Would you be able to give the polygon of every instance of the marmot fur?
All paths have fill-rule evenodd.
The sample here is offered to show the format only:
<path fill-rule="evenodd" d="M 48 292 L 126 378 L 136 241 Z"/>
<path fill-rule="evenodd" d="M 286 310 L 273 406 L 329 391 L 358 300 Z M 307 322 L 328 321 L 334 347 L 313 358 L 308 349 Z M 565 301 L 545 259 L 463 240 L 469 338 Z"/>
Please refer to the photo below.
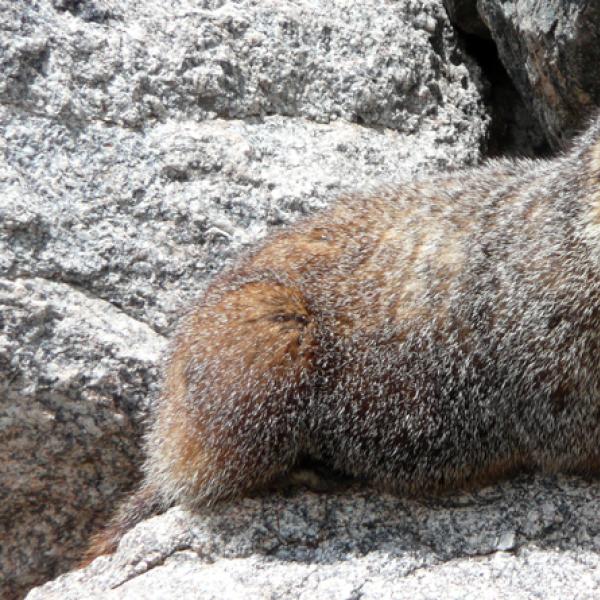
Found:
<path fill-rule="evenodd" d="M 124 531 L 150 513 L 176 502 L 192 508 L 243 495 L 290 471 L 305 456 L 338 471 L 402 493 L 445 490 L 499 477 L 523 467 L 552 471 L 593 471 L 600 465 L 600 117 L 567 153 L 553 160 L 495 160 L 481 167 L 414 181 L 373 195 L 343 197 L 321 212 L 271 236 L 216 279 L 182 321 L 171 343 L 162 393 L 147 438 L 143 484 L 92 548 L 91 556 L 112 550 Z"/>

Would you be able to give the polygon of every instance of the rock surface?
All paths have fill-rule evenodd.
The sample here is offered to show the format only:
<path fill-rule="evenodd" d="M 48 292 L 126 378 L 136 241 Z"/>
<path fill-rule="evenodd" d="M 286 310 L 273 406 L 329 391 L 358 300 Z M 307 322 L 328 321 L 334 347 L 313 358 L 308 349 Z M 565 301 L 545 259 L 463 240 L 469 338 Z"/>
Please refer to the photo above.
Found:
<path fill-rule="evenodd" d="M 74 565 L 91 530 L 112 510 L 119 492 L 133 483 L 140 454 L 139 431 L 157 386 L 161 349 L 181 307 L 199 293 L 210 275 L 268 230 L 322 207 L 342 190 L 364 190 L 420 172 L 474 163 L 479 159 L 489 123 L 482 101 L 479 68 L 462 53 L 439 0 L 405 0 L 395 3 L 321 0 L 316 2 L 192 0 L 166 4 L 158 0 L 40 0 L 25 3 L 0 0 L 0 461 L 5 467 L 0 473 L 0 596 L 12 597 Z"/>
<path fill-rule="evenodd" d="M 549 0 L 542 2 L 535 0 L 446 0 L 451 18 L 463 31 L 483 37 L 491 36 L 497 47 L 500 58 L 525 103 L 539 121 L 551 145 L 560 149 L 572 138 L 573 134 L 585 128 L 586 118 L 600 103 L 600 4 L 596 2 L 580 2 L 572 0 Z M 490 32 L 481 31 L 482 21 Z"/>
<path fill-rule="evenodd" d="M 35 567 L 48 573 L 79 559 L 80 554 L 73 542 L 86 536 L 95 510 L 136 477 L 135 464 L 139 457 L 139 423 L 127 415 L 143 412 L 154 384 L 163 339 L 147 325 L 133 319 L 108 303 L 70 285 L 41 278 L 0 279 L 0 309 L 2 332 L 0 336 L 0 370 L 2 374 L 0 416 L 2 475 L 0 490 L 0 566 L 7 589 L 14 588 L 20 579 L 34 582 L 39 575 L 26 569 Z"/>
<path fill-rule="evenodd" d="M 101 557 L 84 570 L 66 575 L 30 593 L 26 600 L 76 600 L 177 598 L 181 600 L 233 598 L 309 598 L 335 600 L 398 598 L 431 599 L 531 598 L 560 599 L 575 597 L 585 599 L 597 598 L 600 591 L 600 522 L 597 515 L 600 487 L 575 478 L 523 478 L 467 495 L 417 501 L 375 494 L 365 489 L 325 496 L 306 493 L 286 498 L 277 495 L 247 500 L 195 516 L 177 508 L 143 523 L 126 535 L 113 557 Z"/>

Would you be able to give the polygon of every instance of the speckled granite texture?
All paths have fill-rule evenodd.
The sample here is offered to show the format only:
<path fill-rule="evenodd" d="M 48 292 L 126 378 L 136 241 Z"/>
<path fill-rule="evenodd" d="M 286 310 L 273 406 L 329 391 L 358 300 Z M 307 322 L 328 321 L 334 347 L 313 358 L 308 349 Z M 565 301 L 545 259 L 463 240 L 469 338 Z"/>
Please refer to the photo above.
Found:
<path fill-rule="evenodd" d="M 367 489 L 327 495 L 301 494 L 286 498 L 275 495 L 241 502 L 195 516 L 175 508 L 136 527 L 124 538 L 116 555 L 100 558 L 85 569 L 62 577 L 28 594 L 27 600 L 75 600 L 176 598 L 180 600 L 233 598 L 372 599 L 529 599 L 597 598 L 600 590 L 600 522 L 597 517 L 600 488 L 572 478 L 521 478 L 467 495 L 417 501 L 372 494 Z"/>

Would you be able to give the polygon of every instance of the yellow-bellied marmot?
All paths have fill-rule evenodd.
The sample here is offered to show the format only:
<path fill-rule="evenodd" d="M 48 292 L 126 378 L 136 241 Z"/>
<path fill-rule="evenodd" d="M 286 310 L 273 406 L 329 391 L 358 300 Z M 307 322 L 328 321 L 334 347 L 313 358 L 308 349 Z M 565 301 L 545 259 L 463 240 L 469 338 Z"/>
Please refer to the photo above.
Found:
<path fill-rule="evenodd" d="M 493 161 L 479 168 L 412 182 L 371 196 L 341 198 L 326 210 L 270 237 L 215 280 L 180 325 L 172 343 L 163 391 L 148 436 L 144 483 L 92 548 L 92 555 L 109 551 L 124 531 L 147 514 L 175 502 L 194 507 L 245 494 L 290 470 L 305 455 L 335 469 L 402 492 L 446 489 L 497 477 L 524 465 L 549 470 L 591 470 L 599 466 L 600 448 L 600 122 L 598 118 L 568 153 L 550 161 Z"/>

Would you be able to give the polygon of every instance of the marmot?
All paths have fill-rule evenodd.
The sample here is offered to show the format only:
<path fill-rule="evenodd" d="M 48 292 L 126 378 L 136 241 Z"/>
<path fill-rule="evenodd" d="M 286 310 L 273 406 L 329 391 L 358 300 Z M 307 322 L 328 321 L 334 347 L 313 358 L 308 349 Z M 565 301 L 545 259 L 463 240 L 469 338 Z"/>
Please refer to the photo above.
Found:
<path fill-rule="evenodd" d="M 147 439 L 143 484 L 92 547 L 90 557 L 113 550 L 123 532 L 150 513 L 175 503 L 196 507 L 244 495 L 292 469 L 305 456 L 339 471 L 401 493 L 445 490 L 496 478 L 523 467 L 552 471 L 594 471 L 600 463 L 600 116 L 569 152 L 553 160 L 500 160 L 476 168 L 416 181 L 371 195 L 341 198 L 329 208 L 271 236 L 216 279 L 182 321 L 171 343 L 163 389 Z"/>

